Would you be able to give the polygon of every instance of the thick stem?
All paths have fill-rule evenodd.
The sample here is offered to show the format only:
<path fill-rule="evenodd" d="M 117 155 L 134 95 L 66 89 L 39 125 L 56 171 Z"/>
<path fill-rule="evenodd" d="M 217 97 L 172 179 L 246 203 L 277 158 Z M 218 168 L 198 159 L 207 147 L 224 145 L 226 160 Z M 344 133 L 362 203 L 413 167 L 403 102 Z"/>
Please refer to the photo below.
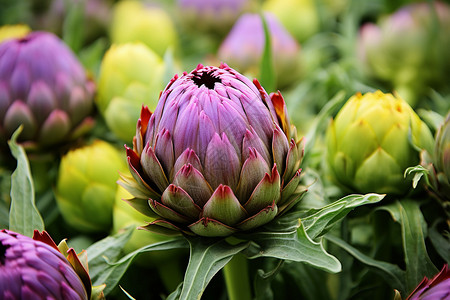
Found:
<path fill-rule="evenodd" d="M 247 258 L 241 254 L 236 254 L 224 268 L 223 271 L 228 294 L 228 300 L 251 300 L 251 287 L 249 279 Z"/>

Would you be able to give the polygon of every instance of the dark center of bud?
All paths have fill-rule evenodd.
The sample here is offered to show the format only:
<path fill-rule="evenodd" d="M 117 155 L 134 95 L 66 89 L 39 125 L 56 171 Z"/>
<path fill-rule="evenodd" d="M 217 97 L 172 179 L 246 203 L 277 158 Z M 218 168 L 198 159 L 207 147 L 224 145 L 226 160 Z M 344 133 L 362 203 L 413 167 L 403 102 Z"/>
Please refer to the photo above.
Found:
<path fill-rule="evenodd" d="M 10 247 L 7 245 L 3 245 L 0 241 L 0 265 L 5 265 L 6 254 L 6 250 Z"/>
<path fill-rule="evenodd" d="M 209 89 L 214 89 L 214 86 L 216 82 L 221 83 L 221 79 L 213 75 L 213 70 L 206 72 L 199 73 L 201 74 L 196 74 L 192 79 L 197 86 L 200 87 L 203 85 L 204 85 Z"/>

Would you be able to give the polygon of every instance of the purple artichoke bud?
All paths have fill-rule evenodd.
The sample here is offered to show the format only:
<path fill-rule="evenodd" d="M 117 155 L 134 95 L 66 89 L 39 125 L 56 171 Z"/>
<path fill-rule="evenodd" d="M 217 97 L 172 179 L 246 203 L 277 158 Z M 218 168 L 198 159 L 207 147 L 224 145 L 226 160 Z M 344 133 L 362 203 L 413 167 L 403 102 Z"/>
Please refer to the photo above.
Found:
<path fill-rule="evenodd" d="M 181 18 L 190 29 L 205 31 L 222 32 L 226 33 L 241 14 L 252 9 L 254 0 L 229 0 L 225 1 L 221 0 L 211 0 L 207 1 L 199 0 L 177 0 L 177 7 L 180 12 Z"/>
<path fill-rule="evenodd" d="M 73 255 L 73 249 L 69 250 L 67 258 L 61 253 L 56 245 L 46 232 L 40 233 L 35 231 L 33 239 L 11 231 L 4 229 L 0 231 L 0 299 L 89 299 L 91 295 L 90 280 L 88 276 L 86 281 L 78 275 L 76 269 L 69 261 L 75 259 Z"/>
<path fill-rule="evenodd" d="M 33 32 L 22 38 L 8 40 L 0 44 L 0 139 L 8 139 L 21 123 L 24 127 L 18 140 L 31 147 L 45 147 L 69 140 L 87 131 L 92 125 L 93 120 L 88 117 L 91 112 L 93 105 L 94 83 L 86 78 L 84 69 L 70 49 L 58 38 L 54 34 L 43 32 Z"/>
<path fill-rule="evenodd" d="M 405 300 L 444 300 L 449 299 L 450 291 L 450 271 L 447 264 L 445 264 L 440 272 L 434 277 L 430 280 L 426 277 L 423 280 L 409 296 Z"/>
<path fill-rule="evenodd" d="M 218 58 L 226 62 L 241 72 L 255 75 L 259 73 L 259 67 L 265 44 L 264 27 L 260 15 L 256 14 L 245 14 L 240 17 L 218 50 Z M 271 46 L 277 80 L 277 86 L 285 86 L 291 83 L 298 78 L 299 72 L 299 57 L 300 47 L 297 42 L 283 26 L 274 15 L 266 12 L 265 16 L 271 39 Z"/>
<path fill-rule="evenodd" d="M 173 78 L 162 93 L 154 113 L 143 107 L 132 149 L 126 147 L 129 167 L 132 177 L 123 176 L 120 184 L 134 196 L 129 203 L 141 212 L 157 219 L 144 228 L 151 231 L 174 230 L 204 236 L 226 236 L 236 232 L 253 229 L 267 223 L 292 206 L 304 191 L 299 187 L 300 175 L 300 163 L 303 156 L 301 141 L 296 141 L 295 128 L 290 126 L 284 101 L 280 93 L 268 95 L 257 80 L 251 81 L 223 63 L 219 68 L 200 65 L 191 72 Z"/>

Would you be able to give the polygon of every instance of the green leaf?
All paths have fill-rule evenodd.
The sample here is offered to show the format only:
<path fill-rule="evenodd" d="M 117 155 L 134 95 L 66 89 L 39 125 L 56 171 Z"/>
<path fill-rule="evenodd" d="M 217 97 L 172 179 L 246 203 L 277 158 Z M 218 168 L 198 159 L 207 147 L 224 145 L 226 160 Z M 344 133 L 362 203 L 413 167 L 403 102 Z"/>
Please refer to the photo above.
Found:
<path fill-rule="evenodd" d="M 402 235 L 402 241 L 406 267 L 406 287 L 408 291 L 412 291 L 420 282 L 425 276 L 432 278 L 438 271 L 437 269 L 431 261 L 428 255 L 425 243 L 425 238 L 427 234 L 427 225 L 421 212 L 419 203 L 409 199 L 402 199 L 402 201 L 397 201 L 389 205 L 384 206 L 377 208 L 380 210 L 384 210 L 390 213 L 394 221 L 400 224 Z"/>
<path fill-rule="evenodd" d="M 335 257 L 327 253 L 323 247 L 322 243 L 313 241 L 307 234 L 305 230 L 305 227 L 300 224 L 293 230 L 286 232 L 262 231 L 252 235 L 252 241 L 258 245 L 259 247 L 258 251 L 254 251 L 250 248 L 246 253 L 249 258 L 268 257 L 276 258 L 280 259 L 306 263 L 318 268 L 325 270 L 332 273 L 338 273 L 341 269 L 341 264 Z"/>
<path fill-rule="evenodd" d="M 394 289 L 399 289 L 404 294 L 406 294 L 406 287 L 404 283 L 405 275 L 405 271 L 401 270 L 400 267 L 394 264 L 376 260 L 360 252 L 360 251 L 339 238 L 330 234 L 324 236 L 327 240 L 335 244 L 346 251 L 358 260 L 366 265 L 376 272 L 381 273 L 382 276 L 390 286 Z"/>
<path fill-rule="evenodd" d="M 436 222 L 433 226 L 429 228 L 429 232 L 428 233 L 430 240 L 436 251 L 446 262 L 448 264 L 450 264 L 450 236 L 448 232 L 447 231 L 447 236 L 445 237 L 438 232 L 437 227 L 438 222 Z"/>
<path fill-rule="evenodd" d="M 259 76 L 261 84 L 268 93 L 275 91 L 276 85 L 276 77 L 274 64 L 272 51 L 271 40 L 270 32 L 265 18 L 263 13 L 260 14 L 263 25 L 265 42 L 262 56 L 260 66 L 260 76 Z"/>
<path fill-rule="evenodd" d="M 430 183 L 428 177 L 429 172 L 427 169 L 420 165 L 416 165 L 418 166 L 409 167 L 405 170 L 404 175 L 405 178 L 410 175 L 412 174 L 414 175 L 412 184 L 413 188 L 416 188 L 421 178 L 424 177 L 427 185 L 430 186 Z"/>
<path fill-rule="evenodd" d="M 305 213 L 301 219 L 307 233 L 313 240 L 328 232 L 334 225 L 345 217 L 350 211 L 359 206 L 363 205 L 376 203 L 382 200 L 386 195 L 373 194 L 359 195 L 354 194 L 346 196 L 320 209 L 312 209 Z"/>
<path fill-rule="evenodd" d="M 105 283 L 106 287 L 104 291 L 105 295 L 112 291 L 119 281 L 135 257 L 144 252 L 165 250 L 174 249 L 187 248 L 187 243 L 182 237 L 145 246 L 132 252 L 118 260 L 117 259 L 123 247 L 131 236 L 133 228 L 132 227 L 127 230 L 113 236 L 109 236 L 88 248 L 87 251 L 89 262 L 89 272 L 94 286 Z"/>
<path fill-rule="evenodd" d="M 254 282 L 255 296 L 255 300 L 266 300 L 273 299 L 273 293 L 271 289 L 271 283 L 274 278 L 278 275 L 285 261 L 283 260 L 278 260 L 278 262 L 274 269 L 268 272 L 263 271 L 265 270 L 259 269 L 257 270 Z"/>
<path fill-rule="evenodd" d="M 0 168 L 0 228 L 9 228 L 9 214 L 10 206 L 11 198 L 10 200 L 11 182 L 11 173 L 4 169 Z"/>
<path fill-rule="evenodd" d="M 239 243 L 235 245 L 231 245 L 223 239 L 216 239 L 197 237 L 189 237 L 188 239 L 190 246 L 190 257 L 187 269 L 186 268 L 185 276 L 181 293 L 179 293 L 178 289 L 173 293 L 180 294 L 177 297 L 170 295 L 168 299 L 200 299 L 206 287 L 215 274 L 223 268 L 233 257 L 233 256 L 247 248 L 250 243 Z"/>
<path fill-rule="evenodd" d="M 65 4 L 69 7 L 67 16 L 64 20 L 63 27 L 63 32 L 62 34 L 64 42 L 74 51 L 72 52 L 78 53 L 82 46 L 84 35 L 84 9 L 85 1 L 69 1 L 65 0 Z"/>
<path fill-rule="evenodd" d="M 10 141 L 8 143 L 12 154 L 17 161 L 17 166 L 11 177 L 11 204 L 9 216 L 9 229 L 16 232 L 27 236 L 32 237 L 35 229 L 40 231 L 44 230 L 44 222 L 35 204 L 35 195 L 33 181 L 29 163 L 26 153 L 22 146 L 18 145 L 16 141 L 23 127 L 19 127 L 13 134 Z"/>

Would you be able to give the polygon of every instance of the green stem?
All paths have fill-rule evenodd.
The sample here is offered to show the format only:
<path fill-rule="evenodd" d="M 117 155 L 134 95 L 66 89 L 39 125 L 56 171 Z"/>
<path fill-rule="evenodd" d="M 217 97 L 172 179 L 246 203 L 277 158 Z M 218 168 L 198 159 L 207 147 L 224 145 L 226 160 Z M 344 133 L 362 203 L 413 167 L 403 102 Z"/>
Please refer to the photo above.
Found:
<path fill-rule="evenodd" d="M 229 300 L 251 300 L 251 288 L 249 279 L 247 258 L 241 254 L 236 254 L 230 261 L 223 269 Z"/>
<path fill-rule="evenodd" d="M 158 266 L 158 272 L 164 286 L 169 293 L 175 290 L 179 284 L 183 281 L 183 277 L 181 271 L 182 269 L 179 260 L 175 258 L 176 259 L 166 261 L 162 264 Z"/>

